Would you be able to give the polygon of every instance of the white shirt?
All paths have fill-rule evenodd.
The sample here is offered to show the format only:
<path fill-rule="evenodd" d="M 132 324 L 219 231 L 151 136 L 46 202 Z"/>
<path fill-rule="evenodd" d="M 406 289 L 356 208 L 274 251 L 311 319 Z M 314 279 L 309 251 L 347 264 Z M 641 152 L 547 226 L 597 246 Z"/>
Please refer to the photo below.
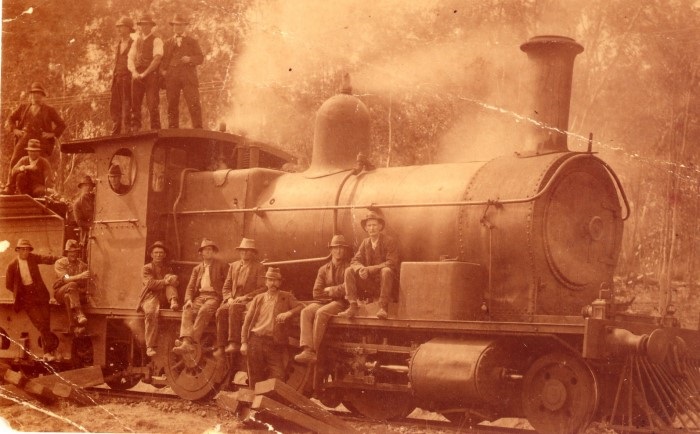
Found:
<path fill-rule="evenodd" d="M 145 39 L 149 37 L 154 32 L 152 31 L 147 35 L 141 35 L 137 32 L 132 45 L 128 54 L 128 68 L 130 72 L 135 73 L 136 71 L 135 63 L 136 57 L 136 46 L 139 39 Z M 156 36 L 153 42 L 153 57 L 160 56 L 162 57 L 164 52 L 163 49 L 163 43 L 162 39 Z"/>
<path fill-rule="evenodd" d="M 30 273 L 27 261 L 22 259 L 18 259 L 19 267 L 21 278 L 23 285 L 27 286 L 33 284 L 33 280 Z"/>
<path fill-rule="evenodd" d="M 210 269 L 210 265 L 209 265 L 204 264 L 204 269 L 201 280 L 201 286 L 200 291 L 214 291 L 214 288 L 212 286 L 211 282 Z"/>

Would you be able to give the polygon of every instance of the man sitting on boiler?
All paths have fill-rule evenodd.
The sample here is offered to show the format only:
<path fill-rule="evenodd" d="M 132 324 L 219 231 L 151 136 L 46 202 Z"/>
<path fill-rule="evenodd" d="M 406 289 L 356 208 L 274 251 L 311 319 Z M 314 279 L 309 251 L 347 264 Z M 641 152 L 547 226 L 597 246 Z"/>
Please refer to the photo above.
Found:
<path fill-rule="evenodd" d="M 337 315 L 341 317 L 352 318 L 358 314 L 358 296 L 361 295 L 365 298 L 374 297 L 379 288 L 379 309 L 376 314 L 377 318 L 388 319 L 388 306 L 399 261 L 397 242 L 391 237 L 382 232 L 385 226 L 385 220 L 375 212 L 371 210 L 361 222 L 362 227 L 370 236 L 362 241 L 345 274 L 345 283 L 346 297 L 350 304 L 349 309 Z"/>

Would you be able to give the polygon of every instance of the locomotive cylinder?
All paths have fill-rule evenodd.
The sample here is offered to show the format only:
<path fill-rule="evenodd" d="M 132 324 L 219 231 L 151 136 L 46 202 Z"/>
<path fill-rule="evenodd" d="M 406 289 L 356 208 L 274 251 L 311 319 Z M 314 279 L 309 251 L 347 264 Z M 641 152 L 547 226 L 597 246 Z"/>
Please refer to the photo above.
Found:
<path fill-rule="evenodd" d="M 502 383 L 508 381 L 502 375 L 500 359 L 503 353 L 497 350 L 494 340 L 476 339 L 470 341 L 436 338 L 426 343 L 420 345 L 411 358 L 409 369 L 410 383 L 415 395 L 420 401 L 433 403 L 433 405 L 464 406 L 473 405 L 481 406 L 485 403 L 499 405 L 506 401 L 506 397 L 498 395 L 494 392 L 505 390 Z"/>

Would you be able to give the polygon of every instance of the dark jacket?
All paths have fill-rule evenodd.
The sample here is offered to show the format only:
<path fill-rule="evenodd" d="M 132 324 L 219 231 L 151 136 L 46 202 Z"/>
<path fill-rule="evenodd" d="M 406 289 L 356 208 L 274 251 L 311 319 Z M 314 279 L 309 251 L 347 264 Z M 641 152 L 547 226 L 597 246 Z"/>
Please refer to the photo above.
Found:
<path fill-rule="evenodd" d="M 30 273 L 34 284 L 35 292 L 32 294 L 27 294 L 22 290 L 24 289 L 19 268 L 18 257 L 8 264 L 6 272 L 6 288 L 14 293 L 14 308 L 15 312 L 21 311 L 27 301 L 34 303 L 49 303 L 50 297 L 49 293 L 41 276 L 38 266 L 39 264 L 52 265 L 61 257 L 46 255 L 41 255 L 30 253 L 27 260 Z"/>
<path fill-rule="evenodd" d="M 177 46 L 175 35 L 164 42 L 164 54 L 160 65 L 161 69 L 166 74 L 166 80 L 168 75 L 177 72 L 188 72 L 196 75 L 196 66 L 201 65 L 204 60 L 203 53 L 197 40 L 190 36 L 184 35 L 180 47 Z M 181 58 L 188 55 L 191 59 L 191 62 L 187 64 L 182 63 Z"/>
<path fill-rule="evenodd" d="M 244 286 L 239 290 L 235 287 L 238 279 L 242 261 L 237 261 L 230 264 L 226 279 L 223 288 L 223 300 L 225 303 L 228 299 L 246 295 L 249 301 L 255 296 L 266 291 L 265 282 L 265 269 L 262 263 L 255 261 L 251 261 L 248 275 Z"/>
<path fill-rule="evenodd" d="M 296 299 L 292 293 L 284 291 L 279 291 L 277 300 L 274 307 L 273 314 L 273 339 L 276 344 L 287 344 L 289 333 L 289 320 L 282 323 L 277 322 L 276 318 L 279 314 L 290 311 L 294 315 L 299 313 L 305 305 Z M 265 293 L 257 295 L 249 305 L 245 318 L 241 334 L 241 343 L 247 343 L 251 330 L 256 322 Z"/>
<path fill-rule="evenodd" d="M 141 305 L 148 292 L 151 291 L 155 292 L 163 290 L 168 285 L 164 279 L 166 274 L 174 274 L 171 266 L 165 262 L 159 271 L 152 262 L 143 265 L 142 278 L 143 285 L 138 304 L 136 309 L 137 311 L 141 310 Z M 171 286 L 177 286 L 177 282 Z"/>
<path fill-rule="evenodd" d="M 335 299 L 343 299 L 345 295 L 344 279 L 345 271 L 350 265 L 349 260 L 342 260 L 333 271 L 332 261 L 330 261 L 319 268 L 313 289 L 313 296 L 314 300 L 329 302 Z M 330 294 L 326 294 L 323 290 L 327 287 L 331 288 Z"/>
<path fill-rule="evenodd" d="M 93 221 L 94 217 L 95 196 L 93 192 L 89 192 L 84 194 L 82 193 L 76 198 L 72 205 L 73 218 L 78 226 L 86 229 L 90 227 Z"/>
<path fill-rule="evenodd" d="M 393 238 L 383 233 L 380 233 L 376 249 L 372 249 L 371 241 L 369 237 L 363 240 L 351 262 L 351 266 L 356 272 L 362 267 L 371 267 L 374 271 L 386 267 L 391 268 L 394 272 L 398 272 L 399 258 L 397 244 Z"/>
<path fill-rule="evenodd" d="M 228 264 L 216 258 L 212 260 L 210 271 L 210 279 L 216 295 L 220 300 L 223 298 L 222 290 L 226 277 L 228 268 Z M 201 288 L 201 280 L 204 268 L 203 262 L 194 267 L 189 282 L 187 286 L 184 300 L 185 302 L 193 300 L 198 296 Z"/>
<path fill-rule="evenodd" d="M 45 157 L 39 157 L 35 163 L 33 168 L 25 171 L 34 186 L 39 185 L 43 185 L 47 187 L 53 186 L 53 175 L 50 163 Z M 20 172 L 20 168 L 23 166 L 31 165 L 31 161 L 28 156 L 24 156 L 18 161 L 12 169 L 12 175 L 14 176 Z"/>
<path fill-rule="evenodd" d="M 55 145 L 55 138 L 41 138 L 42 132 L 52 132 L 57 140 L 67 128 L 65 122 L 54 108 L 42 103 L 38 112 L 35 116 L 32 116 L 29 109 L 32 104 L 26 103 L 20 105 L 9 117 L 7 123 L 11 131 L 17 129 L 26 131 L 25 142 L 31 139 L 37 139 L 41 142 L 41 147 L 47 154 L 51 154 Z"/>

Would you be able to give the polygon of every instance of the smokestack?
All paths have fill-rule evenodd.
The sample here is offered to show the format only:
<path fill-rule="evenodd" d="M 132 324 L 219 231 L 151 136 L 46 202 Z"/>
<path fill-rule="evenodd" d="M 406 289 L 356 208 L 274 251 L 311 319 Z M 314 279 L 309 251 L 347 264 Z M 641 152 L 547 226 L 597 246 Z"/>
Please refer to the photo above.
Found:
<path fill-rule="evenodd" d="M 566 131 L 568 126 L 574 58 L 583 51 L 583 47 L 572 38 L 546 35 L 534 37 L 519 47 L 528 55 L 534 66 L 533 92 L 531 105 L 527 108 L 526 115 L 541 124 L 531 126 L 532 132 L 527 138 L 523 151 L 528 155 L 568 151 Z"/>

